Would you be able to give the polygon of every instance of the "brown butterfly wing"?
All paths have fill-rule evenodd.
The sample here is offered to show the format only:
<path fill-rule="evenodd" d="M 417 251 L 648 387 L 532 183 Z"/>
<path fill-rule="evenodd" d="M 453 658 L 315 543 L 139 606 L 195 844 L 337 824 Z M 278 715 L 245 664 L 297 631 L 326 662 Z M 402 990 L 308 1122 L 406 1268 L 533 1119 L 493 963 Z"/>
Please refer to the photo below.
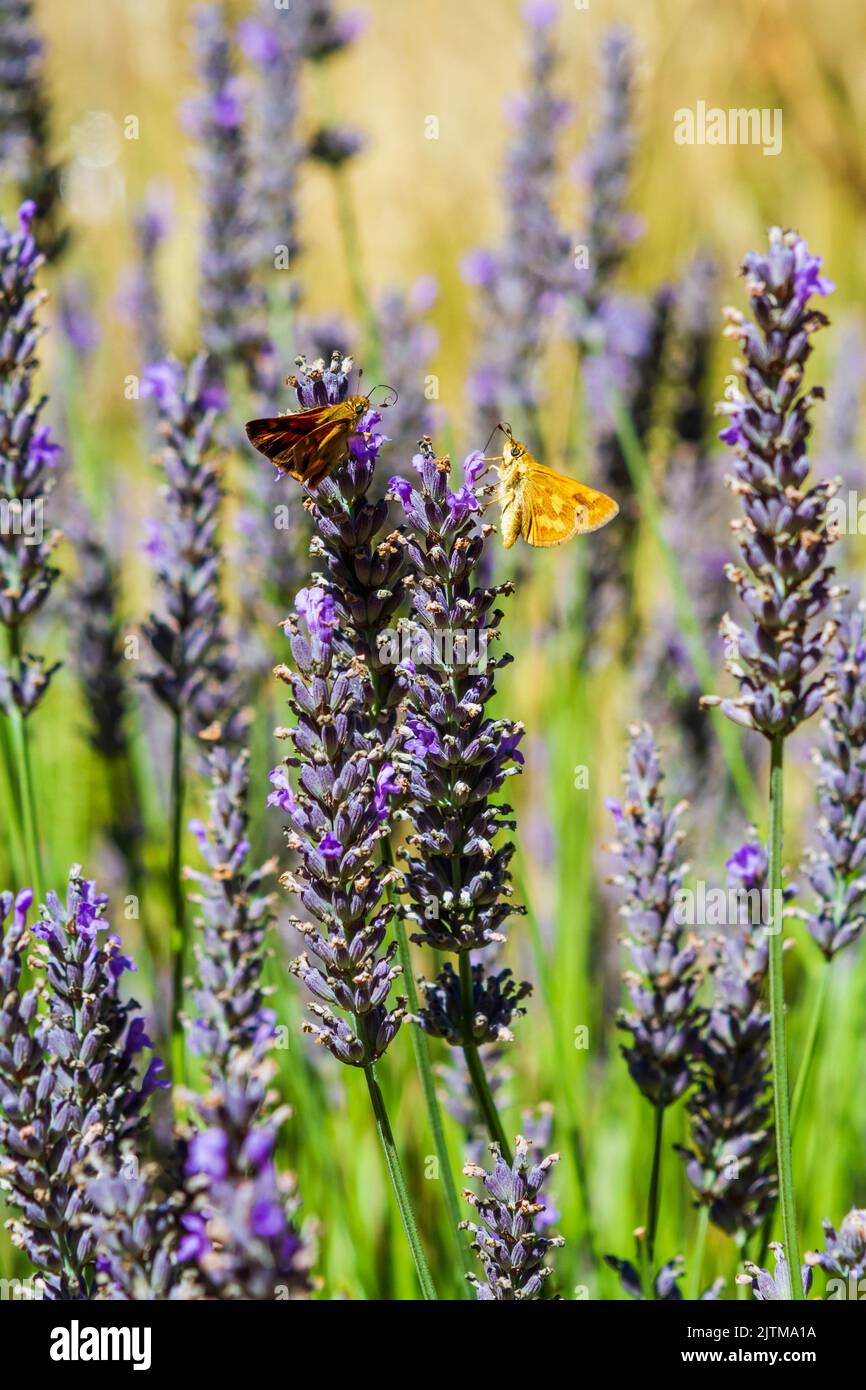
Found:
<path fill-rule="evenodd" d="M 522 499 L 522 536 L 529 544 L 539 547 L 548 547 L 560 544 L 578 534 L 583 534 L 599 529 L 615 518 L 619 510 L 618 504 L 609 497 L 531 459 L 527 459 Z"/>
<path fill-rule="evenodd" d="M 274 463 L 279 470 L 312 488 L 332 470 L 338 461 L 351 429 L 357 420 L 355 411 L 348 401 L 335 405 L 324 405 L 276 417 L 268 417 L 248 422 L 246 426 L 247 437 L 257 450 Z"/>

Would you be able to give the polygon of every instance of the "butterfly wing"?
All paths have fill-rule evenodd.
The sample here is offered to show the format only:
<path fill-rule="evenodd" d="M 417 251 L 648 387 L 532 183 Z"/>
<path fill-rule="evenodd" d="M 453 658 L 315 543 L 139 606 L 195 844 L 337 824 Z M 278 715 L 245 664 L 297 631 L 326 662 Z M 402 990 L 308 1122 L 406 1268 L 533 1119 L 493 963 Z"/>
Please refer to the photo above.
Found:
<path fill-rule="evenodd" d="M 528 456 L 524 474 L 522 493 L 521 534 L 526 542 L 537 547 L 550 547 L 563 543 L 577 534 L 583 534 L 599 529 L 615 518 L 619 511 L 618 504 L 609 497 L 545 466 Z"/>
<path fill-rule="evenodd" d="M 247 437 L 257 450 L 274 463 L 279 470 L 310 487 L 316 486 L 336 465 L 357 417 L 354 407 L 347 401 L 334 405 L 324 405 L 275 417 L 268 417 L 248 422 L 246 426 Z"/>

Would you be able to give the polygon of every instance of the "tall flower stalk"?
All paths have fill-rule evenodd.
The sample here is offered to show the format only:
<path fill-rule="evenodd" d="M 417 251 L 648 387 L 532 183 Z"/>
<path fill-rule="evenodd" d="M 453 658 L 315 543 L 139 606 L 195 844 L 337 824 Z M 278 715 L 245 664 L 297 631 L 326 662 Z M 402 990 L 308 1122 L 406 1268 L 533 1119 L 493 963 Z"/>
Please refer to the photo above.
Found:
<path fill-rule="evenodd" d="M 418 928 L 411 939 L 458 956 L 458 974 L 448 963 L 427 991 L 427 1005 L 419 1017 L 425 1030 L 463 1049 L 480 1113 L 507 1164 L 512 1155 L 479 1054 L 479 1045 L 502 1039 L 529 987 L 513 988 L 509 972 L 489 973 L 481 963 L 473 964 L 471 951 L 501 945 L 506 921 L 526 909 L 513 904 L 509 863 L 515 848 L 512 840 L 496 844 L 503 831 L 516 828 L 511 807 L 492 800 L 508 778 L 520 770 L 522 725 L 489 716 L 486 707 L 495 694 L 495 670 L 510 658 L 488 656 L 488 643 L 496 638 L 501 612 L 493 607 L 499 597 L 512 591 L 510 583 L 488 588 L 475 582 L 488 532 L 478 525 L 484 488 L 474 486 L 485 465 L 479 456 L 470 456 L 466 482 L 452 491 L 450 459 L 437 456 L 430 441 L 424 439 L 416 464 L 419 480 L 415 486 L 404 478 L 391 479 L 391 491 L 400 501 L 413 532 L 407 546 L 412 614 L 403 631 L 411 653 L 400 660 L 401 682 L 408 700 L 405 751 L 411 755 L 410 812 L 415 828 L 407 843 L 406 882 L 410 903 L 407 916 Z"/>
<path fill-rule="evenodd" d="M 699 1018 L 695 1000 L 699 984 L 697 943 L 687 932 L 677 909 L 677 900 L 687 868 L 680 851 L 684 833 L 678 826 L 686 804 L 667 809 L 662 790 L 664 777 L 658 752 L 648 725 L 632 727 L 623 802 L 607 802 L 616 823 L 617 841 L 609 847 L 620 856 L 623 869 L 609 880 L 622 889 L 624 899 L 621 911 L 627 925 L 626 943 L 636 970 L 624 975 L 633 1010 L 620 1012 L 616 1025 L 632 1038 L 622 1049 L 632 1079 L 654 1109 L 654 1139 L 646 1224 L 645 1271 L 653 1272 L 659 1211 L 664 1111 L 686 1092 L 693 1081 L 691 1059 L 697 1042 Z"/>
<path fill-rule="evenodd" d="M 728 861 L 729 898 L 737 903 L 737 916 L 709 945 L 712 994 L 694 1049 L 692 1065 L 696 1085 L 687 1102 L 691 1122 L 690 1145 L 677 1148 L 704 1215 L 743 1246 L 749 1235 L 761 1225 L 776 1198 L 776 1177 L 772 1159 L 770 1019 L 765 1003 L 769 950 L 763 908 L 768 866 L 766 850 L 750 839 Z M 691 1261 L 690 1276 L 693 1289 L 700 1288 L 702 1240 Z M 705 1234 L 705 1222 L 699 1222 L 699 1231 Z"/>
<path fill-rule="evenodd" d="M 795 233 L 772 228 L 768 254 L 748 253 L 743 266 L 753 318 L 728 308 L 726 334 L 738 342 L 744 357 L 735 363 L 742 387 L 719 410 L 732 418 L 721 437 L 734 451 L 734 472 L 728 482 L 743 507 L 743 518 L 734 524 L 743 563 L 728 566 L 728 574 L 755 625 L 748 633 L 727 616 L 722 629 L 731 655 L 726 665 L 739 684 L 738 698 L 704 697 L 703 704 L 720 706 L 724 714 L 742 726 L 762 733 L 770 745 L 769 829 L 769 888 L 772 911 L 769 964 L 774 1106 L 784 1249 L 788 1268 L 800 1268 L 793 1179 L 781 930 L 784 742 L 824 701 L 832 680 L 817 673 L 835 629 L 826 618 L 831 596 L 828 548 L 834 537 L 828 522 L 828 503 L 837 489 L 831 481 L 809 482 L 810 462 L 806 453 L 812 404 L 824 394 L 819 387 L 803 391 L 804 368 L 811 351 L 811 336 L 828 321 L 809 301 L 832 290 L 832 283 L 821 275 L 821 262 Z M 790 1280 L 794 1300 L 803 1297 L 799 1279 Z"/>
<path fill-rule="evenodd" d="M 503 182 L 505 209 L 505 235 L 500 248 L 475 251 L 464 262 L 464 277 L 480 291 L 480 335 L 483 346 L 470 378 L 470 394 L 484 433 L 505 415 L 518 410 L 532 448 L 541 448 L 537 416 L 539 386 L 535 369 L 541 355 L 549 313 L 564 280 L 569 262 L 569 241 L 555 219 L 554 199 L 559 131 L 570 114 L 570 105 L 555 92 L 554 78 L 559 56 L 552 32 L 558 9 L 548 0 L 527 0 L 522 10 L 526 26 L 529 71 L 527 85 L 512 105 L 513 134 L 508 147 Z"/>
<path fill-rule="evenodd" d="M 389 527 L 389 509 L 376 482 L 377 459 L 386 437 L 379 432 L 380 413 L 372 410 L 361 423 L 361 430 L 350 442 L 347 463 L 317 488 L 309 503 L 316 534 L 312 549 L 325 571 L 315 579 L 329 594 L 337 619 L 333 640 L 343 663 L 361 660 L 369 673 L 369 736 L 382 744 L 381 758 L 389 760 L 400 746 L 395 732 L 403 693 L 397 667 L 380 641 L 384 634 L 394 633 L 398 614 L 404 603 L 405 543 L 401 534 Z M 457 1234 L 460 1210 L 426 1037 L 422 1030 L 412 1028 L 412 1044 L 441 1175 L 444 1197 L 462 1261 L 468 1269 L 465 1243 Z M 330 401 L 344 398 L 348 390 L 351 361 L 333 352 L 328 367 L 299 360 L 293 380 L 301 407 L 317 403 L 323 392 Z M 398 914 L 393 921 L 410 1015 L 417 1017 L 419 1004 L 405 924 Z M 394 864 L 390 839 L 384 837 L 379 845 L 384 865 L 389 868 Z M 397 882 L 389 880 L 388 893 L 396 897 Z"/>
<path fill-rule="evenodd" d="M 138 895 L 142 873 L 141 848 L 143 825 L 128 725 L 129 696 L 123 640 L 124 632 L 119 593 L 120 576 L 114 559 L 85 511 L 72 528 L 79 571 L 71 587 L 71 613 L 75 635 L 73 662 L 88 712 L 87 737 L 89 746 L 102 758 L 106 770 L 111 809 L 108 831 L 129 868 L 131 891 Z"/>
<path fill-rule="evenodd" d="M 400 743 L 393 725 L 396 695 L 390 709 L 377 680 L 378 657 L 367 624 L 386 621 L 401 601 L 395 590 L 403 559 L 393 541 L 372 546 L 388 511 L 385 503 L 365 500 L 380 445 L 375 412 L 350 439 L 347 460 L 315 490 L 313 511 L 329 575 L 298 594 L 294 614 L 286 623 L 295 669 L 279 665 L 276 675 L 291 688 L 290 706 L 298 722 L 283 734 L 292 742 L 293 754 L 270 775 L 274 789 L 268 801 L 288 817 L 287 845 L 299 858 L 280 881 L 297 895 L 313 922 L 292 918 L 308 948 L 291 966 L 315 999 L 310 1008 L 317 1021 L 304 1027 L 340 1061 L 363 1070 L 392 1185 L 424 1298 L 436 1298 L 375 1066 L 399 1030 L 406 1011 L 406 999 L 387 1004 L 393 981 L 400 976 L 396 941 L 384 946 L 395 907 L 386 892 L 397 876 L 383 850 L 389 833 L 393 799 L 406 791 L 395 761 Z M 339 400 L 347 395 L 350 364 L 336 355 L 327 369 L 320 363 L 309 369 L 301 358 L 294 382 L 302 407 L 318 399 Z M 296 790 L 288 774 L 292 766 L 300 768 Z"/>
<path fill-rule="evenodd" d="M 235 65 L 226 9 L 221 3 L 198 7 L 195 16 L 195 47 L 202 92 L 190 109 L 190 121 L 198 141 L 197 164 L 206 214 L 203 235 L 200 298 L 202 336 L 213 373 L 224 374 L 232 364 L 241 366 L 252 389 L 268 400 L 273 394 L 275 384 L 273 348 L 267 333 L 265 296 L 255 273 L 258 252 L 254 221 L 249 207 L 248 162 L 244 124 L 244 99 Z"/>
<path fill-rule="evenodd" d="M 210 754 L 211 791 L 209 824 L 191 824 L 208 869 L 188 872 L 203 938 L 196 948 L 199 982 L 194 994 L 196 1016 L 190 1024 L 190 1049 L 202 1058 L 210 1087 L 197 1105 L 202 1126 L 190 1141 L 185 1167 L 191 1199 L 180 1260 L 194 1260 L 204 1296 L 261 1300 L 303 1296 L 308 1290 L 308 1253 L 295 1225 L 296 1202 L 291 1178 L 277 1170 L 275 1156 L 278 1132 L 286 1111 L 274 1109 L 268 1097 L 276 1066 L 270 1056 L 275 1036 L 275 1014 L 266 1005 L 262 977 L 266 956 L 265 938 L 272 921 L 273 895 L 264 889 L 277 864 L 273 860 L 253 870 L 248 869 L 248 756 L 217 747 Z"/>
<path fill-rule="evenodd" d="M 164 446 L 161 459 L 165 475 L 164 522 L 154 530 L 148 547 L 164 602 L 163 614 L 152 614 L 144 629 L 156 659 L 155 668 L 145 678 L 172 718 L 169 879 L 172 913 L 170 948 L 173 981 L 171 1007 L 172 1057 L 175 1080 L 182 1079 L 184 1066 L 183 1032 L 180 1019 L 186 949 L 186 913 L 181 878 L 181 851 L 185 796 L 184 731 L 206 742 L 234 743 L 240 728 L 231 662 L 227 649 L 219 582 L 220 548 L 216 530 L 221 494 L 219 462 L 213 438 L 217 416 L 225 401 L 222 388 L 208 383 L 208 361 L 202 353 L 186 369 L 173 358 L 148 368 L 142 392 L 155 400 Z"/>
<path fill-rule="evenodd" d="M 44 297 L 36 282 L 44 257 L 38 252 L 31 227 L 37 210 L 33 201 L 22 204 L 14 231 L 0 219 L 0 533 L 0 622 L 7 632 L 8 665 L 0 663 L 0 730 L 7 759 L 10 785 L 16 787 L 21 829 L 31 879 L 40 893 L 43 885 L 42 858 L 27 720 L 40 701 L 56 668 L 46 668 L 43 659 L 28 652 L 23 644 L 27 626 L 46 602 L 58 573 L 50 561 L 61 534 L 45 527 L 45 503 L 53 487 L 53 474 L 60 448 L 41 419 L 46 399 L 33 388 L 38 367 L 37 346 L 43 331 L 36 318 Z"/>
<path fill-rule="evenodd" d="M 308 948 L 291 966 L 313 997 L 310 1009 L 317 1021 L 303 1026 L 342 1063 L 362 1069 L 397 1201 L 424 1298 L 436 1298 L 375 1066 L 397 1033 L 405 1015 L 405 999 L 390 1007 L 388 997 L 401 969 L 394 965 L 396 942 L 382 950 L 394 909 L 384 894 L 394 871 L 382 864 L 380 842 L 388 832 L 390 799 L 400 788 L 386 749 L 377 741 L 368 742 L 369 674 L 361 662 L 341 663 L 333 640 L 337 620 L 332 597 L 315 585 L 297 595 L 296 612 L 286 623 L 295 669 L 280 665 L 276 675 L 291 688 L 289 705 L 298 722 L 286 733 L 294 753 L 270 775 L 274 789 L 269 800 L 288 817 L 287 847 L 298 856 L 297 864 L 280 879 L 284 887 L 298 895 L 312 921 L 292 917 Z M 291 784 L 288 768 L 300 768 L 297 790 Z"/>
<path fill-rule="evenodd" d="M 792 1099 L 791 1122 L 794 1129 L 811 1073 L 830 984 L 832 962 L 843 951 L 860 939 L 866 920 L 866 714 L 866 608 L 861 604 L 838 613 L 839 629 L 829 665 L 834 692 L 824 705 L 823 746 L 814 752 L 819 809 L 816 844 L 810 847 L 804 869 L 815 898 L 811 911 L 795 910 L 806 922 L 809 933 L 822 954 L 823 962 Z"/>

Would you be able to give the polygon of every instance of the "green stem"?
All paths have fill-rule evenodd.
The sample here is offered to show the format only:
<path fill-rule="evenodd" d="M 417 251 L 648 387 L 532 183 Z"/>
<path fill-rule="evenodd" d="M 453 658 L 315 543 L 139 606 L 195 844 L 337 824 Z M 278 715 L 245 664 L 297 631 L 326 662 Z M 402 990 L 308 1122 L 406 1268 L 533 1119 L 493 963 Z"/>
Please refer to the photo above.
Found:
<path fill-rule="evenodd" d="M 174 1085 L 183 1085 L 185 1078 L 184 1034 L 181 1016 L 183 1007 L 185 951 L 185 902 L 182 887 L 182 835 L 184 802 L 183 729 L 182 714 L 176 713 L 174 719 L 171 788 L 171 838 L 169 871 L 172 920 L 170 936 L 172 983 L 170 1020 Z"/>
<path fill-rule="evenodd" d="M 791 1130 L 793 1136 L 809 1079 L 816 1051 L 816 1047 L 829 989 L 831 974 L 830 962 L 824 961 L 804 1047 L 798 1071 L 791 1106 Z"/>
<path fill-rule="evenodd" d="M 419 1025 L 410 1027 L 413 1050 L 441 1174 L 449 1222 L 457 1246 L 460 1263 L 466 1274 L 472 1270 L 471 1256 L 460 1231 L 461 1211 L 447 1144 L 440 1106 L 436 1091 L 427 1036 Z M 418 995 L 413 972 L 409 943 L 404 922 L 397 918 L 396 935 L 410 1013 L 417 1018 L 419 1010 Z M 463 1286 L 468 1297 L 468 1286 Z"/>
<path fill-rule="evenodd" d="M 821 1022 L 826 1003 L 831 977 L 830 961 L 825 961 L 823 966 L 795 1085 L 791 1107 L 790 1121 L 792 1138 L 796 1128 L 797 1121 L 803 1102 L 816 1051 Z M 760 1262 L 767 1248 L 772 1230 L 777 1204 L 774 1200 L 763 1222 L 759 1247 L 756 1259 Z"/>
<path fill-rule="evenodd" d="M 780 908 L 782 889 L 783 777 L 784 737 L 777 734 L 771 740 L 769 880 L 770 903 L 769 966 L 773 1084 L 779 1192 L 785 1252 L 789 1268 L 792 1296 L 795 1301 L 803 1298 L 793 1184 L 792 1150 L 787 1061 L 783 966 L 782 917 Z"/>
<path fill-rule="evenodd" d="M 26 719 L 13 701 L 9 717 L 17 778 L 21 830 L 29 875 L 38 901 L 43 901 L 45 884 L 39 831 L 37 803 L 31 756 L 30 742 Z M 19 667 L 21 657 L 20 636 L 18 628 L 11 628 L 9 634 L 10 664 L 14 670 Z"/>
<path fill-rule="evenodd" d="M 700 1297 L 702 1277 L 709 1221 L 709 1205 L 702 1205 L 699 1213 L 694 1242 L 691 1254 L 689 1272 L 689 1288 L 688 1297 L 690 1301 L 698 1301 Z"/>
<path fill-rule="evenodd" d="M 506 1137 L 502 1124 L 473 1035 L 473 996 L 470 952 L 462 952 L 460 956 L 460 974 L 463 1021 L 463 1050 L 471 1082 L 480 1113 L 491 1140 L 498 1144 L 503 1157 L 510 1166 L 513 1162 L 512 1149 Z"/>
<path fill-rule="evenodd" d="M 2 756 L 3 780 L 4 824 L 9 827 L 8 837 L 9 859 L 8 870 L 10 883 L 22 884 L 28 872 L 27 859 L 22 836 L 21 818 L 18 812 L 20 797 L 18 789 L 14 754 L 10 739 L 11 723 L 8 716 L 0 715 L 0 752 Z"/>
<path fill-rule="evenodd" d="M 368 1062 L 363 1066 L 379 1135 L 404 1229 L 410 1246 L 420 1286 L 425 1300 L 436 1300 L 438 1296 L 426 1261 L 413 1211 L 409 1194 L 390 1124 L 384 1100 L 372 1063 Z"/>
<path fill-rule="evenodd" d="M 653 1158 L 648 1199 L 647 1232 L 647 1260 L 650 1280 L 654 1281 L 655 1271 L 655 1249 L 660 1203 L 662 1149 L 665 1108 L 658 1104 L 655 1108 L 654 1143 Z"/>
<path fill-rule="evenodd" d="M 366 329 L 367 341 L 368 368 L 372 370 L 376 378 L 380 375 L 382 360 L 381 344 L 375 312 L 366 288 L 366 278 L 359 227 L 347 169 L 335 166 L 332 172 L 338 223 L 352 295 L 355 313 Z M 335 104 L 329 76 L 323 64 L 314 64 L 318 81 L 318 97 L 320 114 L 325 123 L 332 122 Z"/>

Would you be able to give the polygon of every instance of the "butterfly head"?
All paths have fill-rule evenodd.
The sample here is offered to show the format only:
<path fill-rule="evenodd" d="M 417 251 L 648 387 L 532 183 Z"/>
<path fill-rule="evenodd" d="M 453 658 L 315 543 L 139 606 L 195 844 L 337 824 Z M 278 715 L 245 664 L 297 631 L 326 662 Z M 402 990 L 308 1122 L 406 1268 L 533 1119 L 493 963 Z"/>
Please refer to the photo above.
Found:
<path fill-rule="evenodd" d="M 512 428 L 508 422 L 503 422 L 496 427 L 505 435 L 507 442 L 504 448 L 503 455 L 506 463 L 514 463 L 524 458 L 527 454 L 526 447 L 519 441 L 515 439 Z"/>

